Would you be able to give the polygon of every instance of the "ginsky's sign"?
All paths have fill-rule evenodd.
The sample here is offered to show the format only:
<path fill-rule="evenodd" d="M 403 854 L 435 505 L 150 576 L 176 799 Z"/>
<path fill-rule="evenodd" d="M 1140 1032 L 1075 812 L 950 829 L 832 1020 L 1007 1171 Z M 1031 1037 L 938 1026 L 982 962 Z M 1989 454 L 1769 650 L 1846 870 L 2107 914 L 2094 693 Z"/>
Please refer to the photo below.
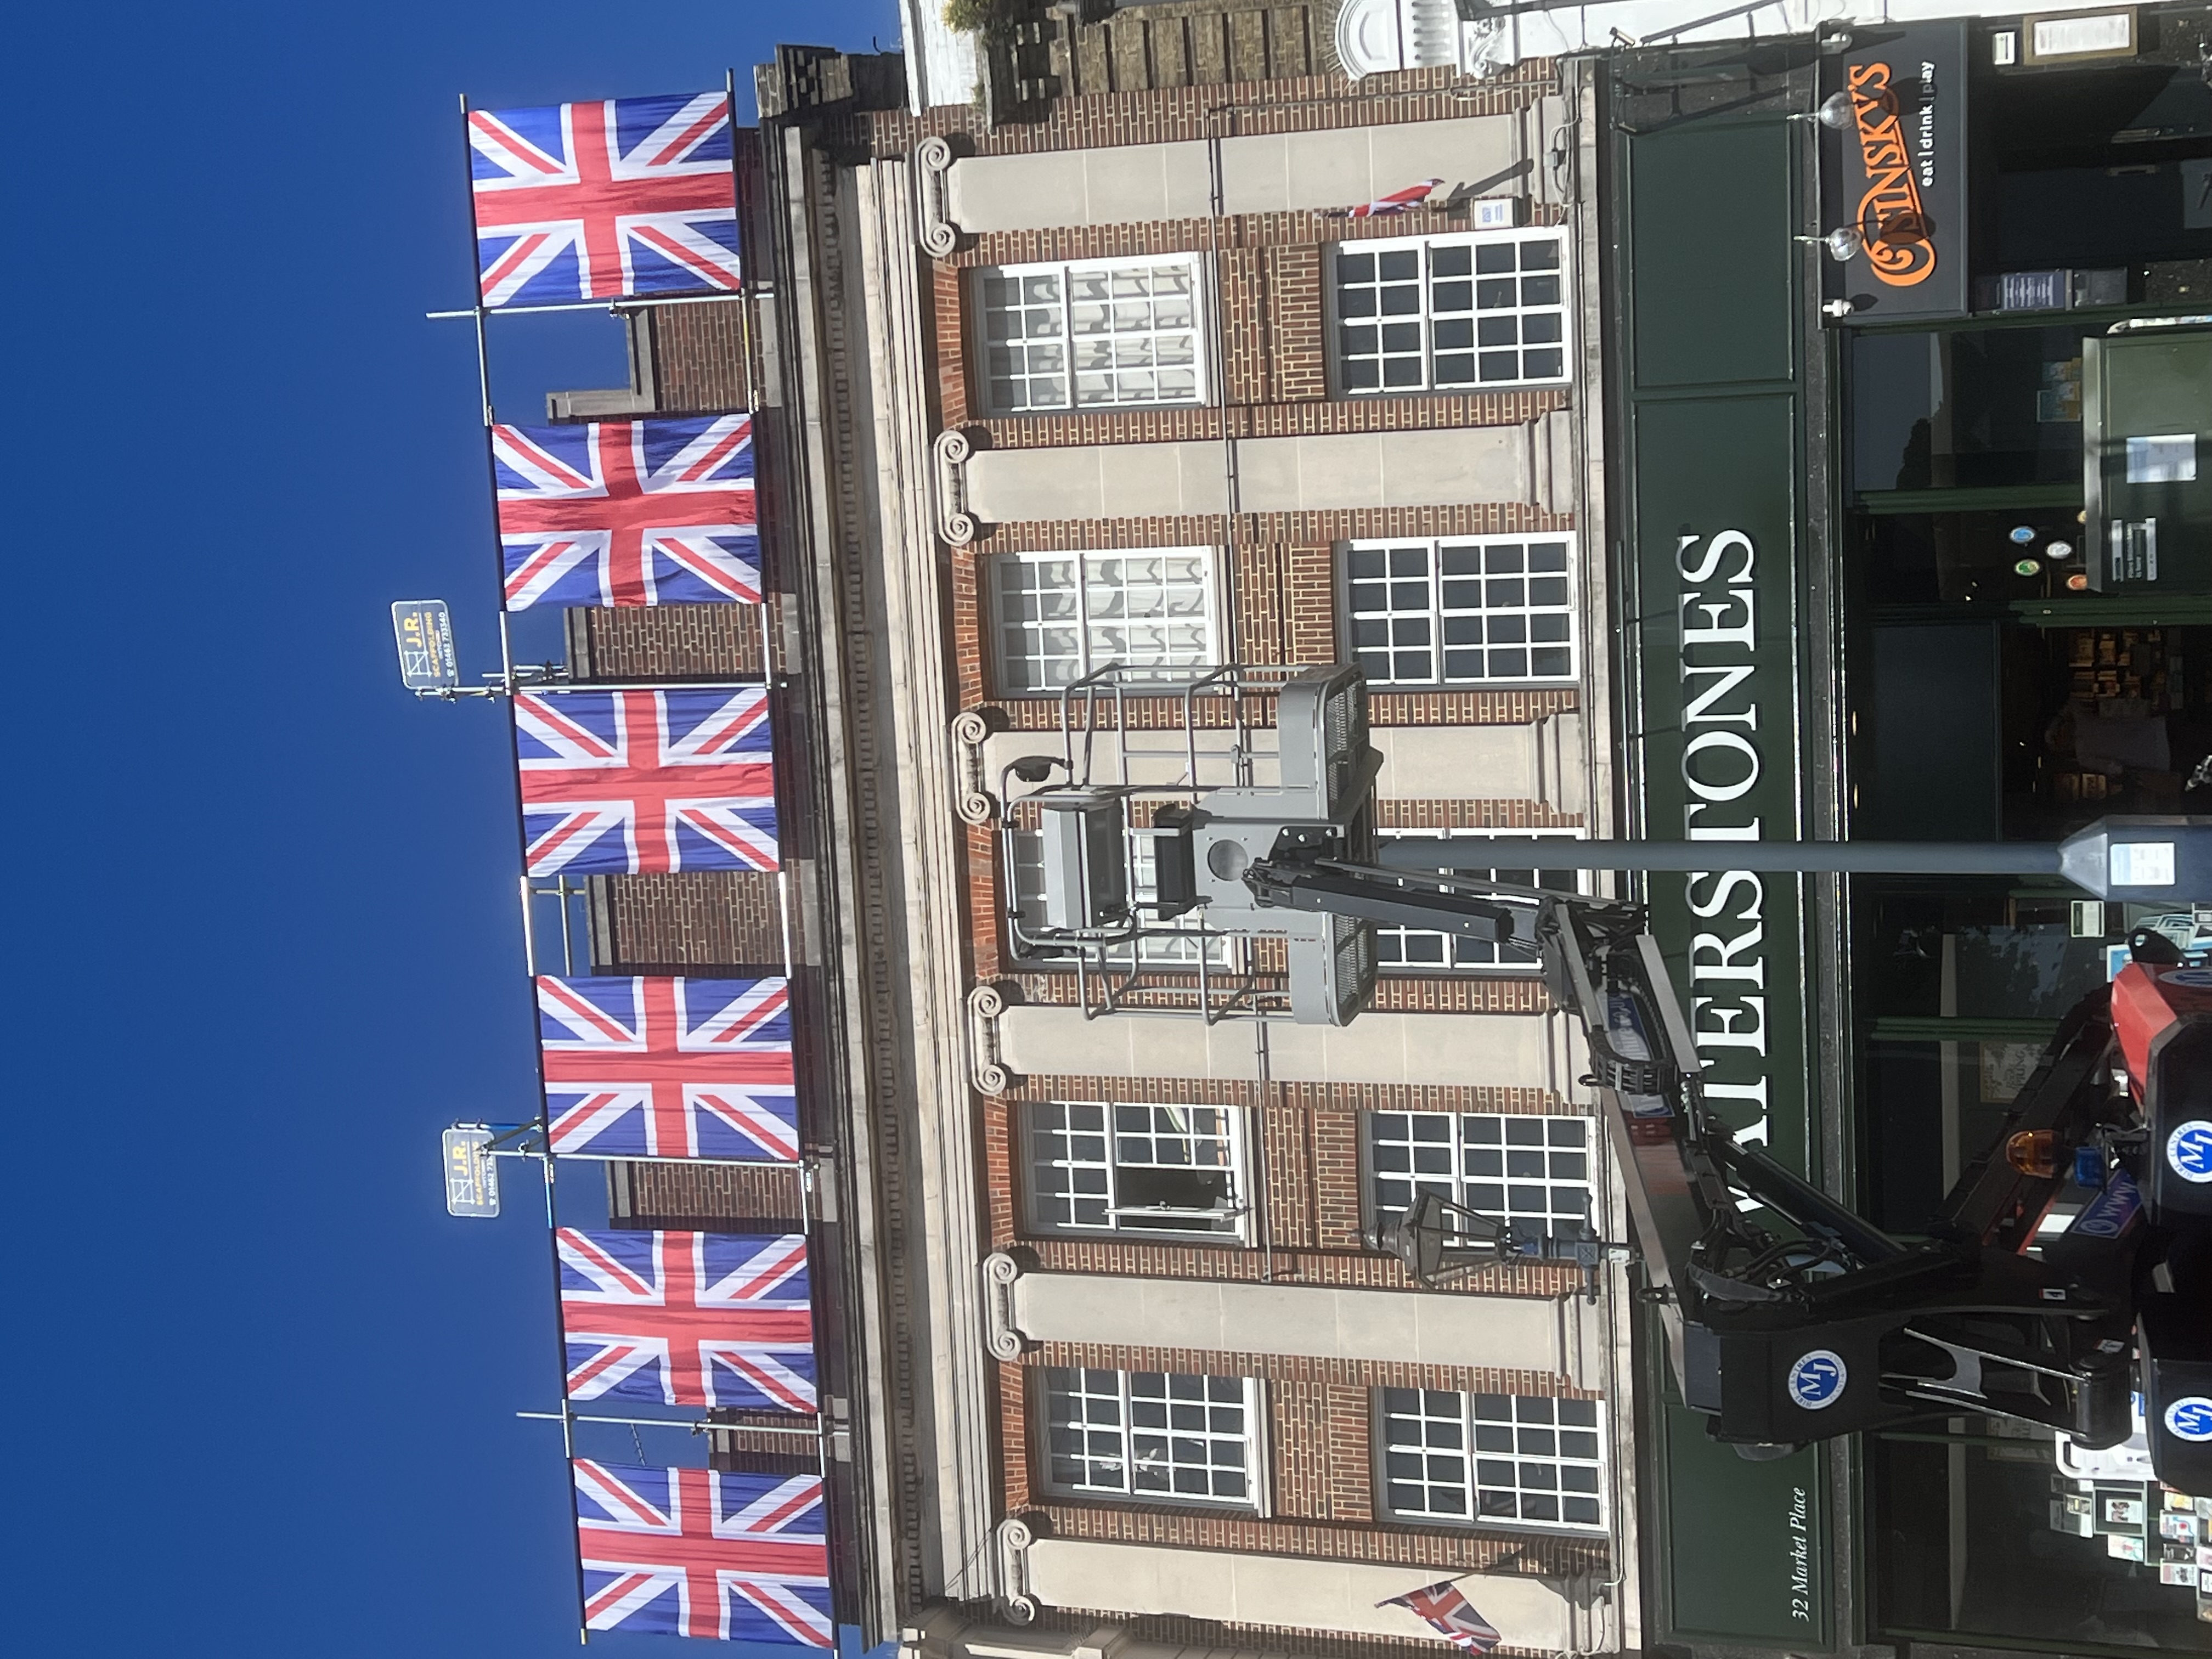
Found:
<path fill-rule="evenodd" d="M 1854 46 L 1825 62 L 1823 94 L 1846 94 L 1853 124 L 1840 132 L 1821 132 L 1826 155 L 1821 169 L 1824 229 L 1856 231 L 1862 251 L 1847 262 L 1825 264 L 1826 297 L 1850 301 L 1857 316 L 1890 319 L 1962 314 L 1968 305 L 1966 23 L 1954 21 L 1853 31 Z"/>

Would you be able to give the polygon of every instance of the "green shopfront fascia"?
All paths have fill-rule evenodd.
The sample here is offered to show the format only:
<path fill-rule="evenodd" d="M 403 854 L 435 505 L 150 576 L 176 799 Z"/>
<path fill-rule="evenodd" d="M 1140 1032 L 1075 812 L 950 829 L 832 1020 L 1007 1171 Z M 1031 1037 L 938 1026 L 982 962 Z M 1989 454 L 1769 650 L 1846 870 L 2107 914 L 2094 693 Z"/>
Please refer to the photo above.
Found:
<path fill-rule="evenodd" d="M 2185 223 L 2048 247 L 1996 210 L 2030 183 L 2098 159 L 2094 132 L 2007 150 L 2007 103 L 2071 95 L 2053 81 L 1995 83 L 1989 24 L 1952 24 L 1934 47 L 1906 33 L 1874 44 L 1899 64 L 1941 62 L 1977 149 L 1929 202 L 1988 196 L 1969 247 L 1954 216 L 1934 221 L 1935 258 L 1971 264 L 1968 308 L 1948 314 L 1823 316 L 1838 280 L 1824 265 L 1821 173 L 1860 159 L 1802 113 L 1847 67 L 1812 44 L 1623 53 L 1607 70 L 1612 131 L 1600 196 L 1612 229 L 1608 434 L 1626 807 L 1633 834 L 1714 842 L 1711 873 L 1650 876 L 1644 889 L 1722 1110 L 1738 1132 L 1901 1234 L 1923 1231 L 1961 1165 L 1989 1150 L 2001 1113 L 2058 1013 L 2104 977 L 2108 947 L 2135 916 L 2088 917 L 2054 883 L 1759 875 L 1727 869 L 1729 842 L 1837 836 L 2045 840 L 2110 810 L 2212 810 L 2183 774 L 2212 738 L 2212 582 L 2100 592 L 2084 581 L 2081 360 L 2113 322 L 2183 310 L 2160 285 L 2212 248 Z M 2063 1468 L 2050 1434 L 1989 1417 L 1957 1416 L 1754 1462 L 1710 1441 L 1649 1340 L 1642 1343 L 1640 1485 L 1647 1647 L 1824 1649 L 1879 1644 L 2081 1653 L 2212 1650 L 2212 1628 L 2160 1532 L 2155 1486 L 2129 1523 L 2083 1516 L 2112 1495 Z M 2008 313 L 1990 279 L 2038 251 L 2130 274 L 2101 307 Z M 2145 102 L 2197 120 L 2196 95 L 2133 64 L 2127 80 L 2091 88 L 2106 126 L 2137 122 Z M 2212 150 L 2212 88 L 2200 136 L 2130 153 L 2171 171 Z M 1905 103 L 1935 93 L 1899 69 Z"/>

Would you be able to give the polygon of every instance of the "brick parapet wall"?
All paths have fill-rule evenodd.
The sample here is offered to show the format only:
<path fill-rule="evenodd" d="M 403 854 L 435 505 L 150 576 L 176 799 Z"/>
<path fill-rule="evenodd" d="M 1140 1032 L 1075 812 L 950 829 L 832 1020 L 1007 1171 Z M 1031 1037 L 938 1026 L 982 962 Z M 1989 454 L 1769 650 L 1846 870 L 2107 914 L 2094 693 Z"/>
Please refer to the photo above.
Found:
<path fill-rule="evenodd" d="M 619 1229 L 664 1229 L 744 1233 L 776 1231 L 804 1223 L 805 1206 L 799 1168 L 786 1164 L 716 1164 L 637 1162 L 627 1164 L 631 1213 L 611 1223 Z"/>
<path fill-rule="evenodd" d="M 663 605 L 578 610 L 571 613 L 580 625 L 583 638 L 577 642 L 573 624 L 571 669 L 580 680 L 682 680 L 720 678 L 756 681 L 760 678 L 764 645 L 761 608 L 748 604 L 683 604 Z"/>
<path fill-rule="evenodd" d="M 663 412 L 720 412 L 744 410 L 748 405 L 749 331 L 745 300 L 734 299 L 726 302 L 661 306 L 653 308 L 653 362 L 657 408 Z"/>
<path fill-rule="evenodd" d="M 594 878 L 604 884 L 605 904 L 594 905 L 610 925 L 594 931 L 594 966 L 613 973 L 739 968 L 781 972 L 784 957 L 781 886 L 774 872 L 701 871 Z"/>
<path fill-rule="evenodd" d="M 878 156 L 907 154 L 926 137 L 953 137 L 968 154 L 1029 154 L 1237 136 L 1311 131 L 1510 113 L 1527 108 L 1558 84 L 1555 59 L 1529 59 L 1495 79 L 1470 85 L 1454 66 L 1350 77 L 1340 72 L 1270 80 L 1087 94 L 1056 100 L 1042 120 L 988 126 L 969 106 L 942 105 L 917 116 L 901 111 L 877 112 L 857 118 L 853 137 L 866 141 Z"/>

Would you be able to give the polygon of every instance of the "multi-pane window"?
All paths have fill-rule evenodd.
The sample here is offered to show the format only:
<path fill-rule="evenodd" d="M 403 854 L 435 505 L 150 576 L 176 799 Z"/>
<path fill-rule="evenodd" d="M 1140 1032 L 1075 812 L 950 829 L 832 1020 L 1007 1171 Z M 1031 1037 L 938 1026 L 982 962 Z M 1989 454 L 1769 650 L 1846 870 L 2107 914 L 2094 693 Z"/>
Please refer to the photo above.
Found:
<path fill-rule="evenodd" d="M 1573 679 L 1577 676 L 1571 543 L 1562 538 L 1413 540 L 1349 543 L 1344 555 L 1346 611 L 1352 649 L 1370 685 Z"/>
<path fill-rule="evenodd" d="M 978 282 L 984 386 L 994 413 L 1199 403 L 1205 394 L 1198 297 L 1200 270 L 1194 256 L 1002 267 L 981 273 Z"/>
<path fill-rule="evenodd" d="M 1045 1370 L 1048 1484 L 1056 1492 L 1071 1494 L 1253 1506 L 1255 1500 L 1253 1385 L 1248 1379 L 1173 1373 L 1052 1368 Z"/>
<path fill-rule="evenodd" d="M 1547 1231 L 1568 1232 L 1591 1217 L 1591 1121 L 1585 1117 L 1468 1113 L 1377 1111 L 1365 1115 L 1375 1217 L 1386 1222 L 1404 1212 L 1424 1189 L 1488 1217 L 1540 1223 Z"/>
<path fill-rule="evenodd" d="M 1241 1139 L 1237 1109 L 1225 1106 L 1051 1101 L 1032 1103 L 1026 1108 L 1029 1206 L 1033 1224 L 1042 1231 L 1129 1231 L 1239 1237 L 1245 1206 L 1241 1197 Z"/>
<path fill-rule="evenodd" d="M 1431 390 L 1467 390 L 1559 381 L 1565 378 L 1567 331 L 1562 236 L 1558 231 L 1528 231 L 1342 244 L 1331 255 L 1339 382 L 1346 394 L 1360 395 Z"/>
<path fill-rule="evenodd" d="M 1540 969 L 1540 957 L 1533 945 L 1513 941 L 1480 940 L 1440 931 L 1379 925 L 1374 932 L 1378 965 L 1386 970 L 1412 973 L 1458 971 L 1526 973 Z M 1532 866 L 1461 871 L 1461 877 L 1571 893 L 1581 890 L 1580 872 L 1535 866 Z M 1500 836 L 1502 856 L 1524 853 L 1533 860 L 1543 857 L 1538 843 L 1547 836 Z M 1389 839 L 1413 839 L 1411 836 L 1395 835 Z"/>
<path fill-rule="evenodd" d="M 1215 660 L 1213 558 L 1208 548 L 1186 547 L 1091 552 L 1010 554 L 991 563 L 991 597 L 1000 690 L 1008 694 L 1051 691 L 1112 662 L 1140 666 L 1193 665 Z"/>
<path fill-rule="evenodd" d="M 1392 1389 L 1382 1390 L 1381 1450 L 1387 1507 L 1395 1518 L 1427 1522 L 1486 1522 L 1542 1528 L 1601 1528 L 1605 1520 L 1603 1437 L 1599 1401 L 1534 1396 Z"/>

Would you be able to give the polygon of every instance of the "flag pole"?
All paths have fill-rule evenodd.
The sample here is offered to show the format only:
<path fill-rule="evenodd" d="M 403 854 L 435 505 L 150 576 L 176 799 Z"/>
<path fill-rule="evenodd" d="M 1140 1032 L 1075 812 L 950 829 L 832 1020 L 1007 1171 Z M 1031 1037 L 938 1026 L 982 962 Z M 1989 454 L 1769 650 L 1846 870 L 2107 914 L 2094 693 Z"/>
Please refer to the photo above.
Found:
<path fill-rule="evenodd" d="M 459 308 L 425 311 L 423 314 L 427 320 L 452 320 L 492 314 L 517 314 L 530 315 L 562 312 L 602 311 L 616 316 L 627 310 L 711 303 L 725 303 L 745 298 L 742 293 L 726 291 L 710 294 L 670 296 L 625 296 L 611 301 L 604 300 L 501 307 L 497 312 L 487 313 L 479 309 Z"/>
<path fill-rule="evenodd" d="M 748 1423 L 722 1423 L 708 1418 L 695 1420 L 595 1415 L 572 1412 L 565 1413 L 518 1411 L 513 1414 L 519 1419 L 556 1421 L 678 1429 L 687 1429 L 694 1434 L 725 1431 L 820 1439 L 824 1431 L 820 1427 L 785 1426 Z"/>
<path fill-rule="evenodd" d="M 498 532 L 496 462 L 493 443 L 495 413 L 489 386 L 488 344 L 480 264 L 480 228 L 477 220 L 468 100 L 465 92 L 459 95 L 464 179 L 470 210 L 469 261 L 478 362 L 484 457 L 491 511 L 492 574 L 501 642 L 501 668 L 514 782 L 514 824 L 521 868 L 520 889 L 530 1015 L 536 1021 L 534 939 L 531 910 L 528 834 L 521 784 L 515 681 L 506 604 L 504 554 Z M 580 1513 L 575 1490 L 574 1424 L 568 1401 L 565 1339 L 556 1312 L 553 1332 L 562 1412 L 563 1478 L 570 1513 L 579 1644 L 589 1644 L 588 1618 L 580 1541 Z M 555 1161 L 549 1157 L 544 1163 L 548 1255 L 558 1310 L 559 1246 Z M 538 1126 L 550 1145 L 550 1122 L 541 1049 L 532 1044 L 538 1088 Z"/>

